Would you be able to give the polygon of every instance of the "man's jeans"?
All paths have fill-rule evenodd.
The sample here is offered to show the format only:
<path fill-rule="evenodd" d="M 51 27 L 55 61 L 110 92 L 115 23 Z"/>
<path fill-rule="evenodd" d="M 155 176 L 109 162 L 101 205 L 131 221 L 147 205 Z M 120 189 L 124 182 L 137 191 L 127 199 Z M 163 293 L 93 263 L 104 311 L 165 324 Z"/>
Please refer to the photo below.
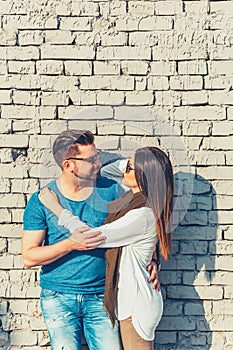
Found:
<path fill-rule="evenodd" d="M 103 307 L 103 294 L 81 295 L 62 293 L 46 289 L 42 289 L 41 294 L 41 306 L 46 325 L 49 332 L 51 344 L 53 350 L 82 350 L 81 341 L 82 331 L 83 331 L 90 350 L 120 350 L 121 348 L 117 323 L 113 329 L 112 324 Z"/>

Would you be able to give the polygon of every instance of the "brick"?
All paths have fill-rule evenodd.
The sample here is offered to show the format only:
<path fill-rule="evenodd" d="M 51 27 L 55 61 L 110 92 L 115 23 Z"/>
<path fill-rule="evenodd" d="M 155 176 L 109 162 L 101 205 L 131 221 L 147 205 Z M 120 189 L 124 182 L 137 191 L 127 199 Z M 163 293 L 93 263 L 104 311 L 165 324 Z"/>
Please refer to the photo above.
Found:
<path fill-rule="evenodd" d="M 214 122 L 213 125 L 212 130 L 212 134 L 213 136 L 222 135 L 220 136 L 228 135 L 232 135 L 233 133 L 233 121 L 224 121 L 220 122 Z"/>
<path fill-rule="evenodd" d="M 36 66 L 37 73 L 40 74 L 57 75 L 62 74 L 63 70 L 63 63 L 62 61 L 50 60 L 43 60 L 41 61 L 37 61 Z"/>
<path fill-rule="evenodd" d="M 31 46 L 32 47 L 29 46 L 25 47 L 8 47 L 6 51 L 6 56 L 8 60 L 23 60 L 21 61 L 34 60 L 39 59 L 39 50 L 37 47 Z"/>
<path fill-rule="evenodd" d="M 210 7 L 211 13 L 218 14 L 225 14 L 229 16 L 233 11 L 233 3 L 232 1 L 224 2 L 221 1 L 217 1 L 213 3 L 212 2 Z"/>
<path fill-rule="evenodd" d="M 171 30 L 172 28 L 173 23 L 172 18 L 167 17 L 149 16 L 145 18 L 142 18 L 139 23 L 139 30 L 147 31 L 160 30 Z"/>
<path fill-rule="evenodd" d="M 218 210 L 218 212 L 216 211 L 210 211 L 209 214 L 209 220 L 210 224 L 231 224 L 232 222 L 233 216 L 231 211 Z"/>
<path fill-rule="evenodd" d="M 198 49 L 195 45 L 193 46 L 191 45 L 186 47 L 182 46 L 177 46 L 172 48 L 162 47 L 153 47 L 152 52 L 153 60 L 156 61 L 164 59 L 165 56 L 167 58 L 165 59 L 174 60 L 187 60 L 202 59 L 202 60 L 207 58 L 207 54 L 206 49 L 207 48 L 199 46 Z"/>
<path fill-rule="evenodd" d="M 130 15 L 129 16 L 121 17 L 116 20 L 112 20 L 110 23 L 110 26 L 115 26 L 115 29 L 120 32 L 121 31 L 129 32 L 133 31 L 138 30 L 139 22 L 139 18 L 140 17 L 136 16 L 137 17 Z"/>
<path fill-rule="evenodd" d="M 229 60 L 222 60 L 220 61 L 209 61 L 208 65 L 209 67 L 209 72 L 210 76 L 225 75 L 232 75 L 233 67 L 233 62 Z"/>
<path fill-rule="evenodd" d="M 138 115 L 144 116 L 140 120 L 149 121 L 147 120 L 151 121 L 155 120 L 156 113 L 152 109 L 136 107 L 122 106 L 124 107 L 116 107 L 114 108 L 115 112 L 115 119 L 122 120 L 138 120 Z"/>
<path fill-rule="evenodd" d="M 94 62 L 94 74 L 96 75 L 100 74 L 107 75 L 119 75 L 120 73 L 120 63 L 116 61 L 111 61 L 103 62 L 98 61 Z"/>
<path fill-rule="evenodd" d="M 67 129 L 67 121 L 63 120 L 42 120 L 41 123 L 41 131 L 43 135 L 48 134 L 58 134 Z"/>
<path fill-rule="evenodd" d="M 208 136 L 210 133 L 212 125 L 211 122 L 206 121 L 202 121 L 202 123 L 201 123 L 194 121 L 183 122 L 183 133 L 184 135 L 195 136 Z"/>
<path fill-rule="evenodd" d="M 37 29 L 56 29 L 58 24 L 57 22 L 57 18 L 56 17 L 48 16 L 32 15 L 28 15 L 28 14 L 23 16 L 17 15 L 15 15 L 3 16 L 3 25 L 4 29 L 8 30 L 13 29 L 11 30 L 22 29 L 28 30 Z"/>
<path fill-rule="evenodd" d="M 156 5 L 156 15 L 170 15 L 181 14 L 182 12 L 182 1 L 159 1 Z"/>
<path fill-rule="evenodd" d="M 1 208 L 0 211 L 0 222 L 3 223 L 10 223 L 11 221 L 11 214 L 9 209 L 7 209 Z"/>
<path fill-rule="evenodd" d="M 21 345 L 25 345 L 29 346 L 36 345 L 37 343 L 37 338 L 36 333 L 29 330 L 16 330 L 18 331 L 13 331 L 11 334 L 11 344 L 14 345 L 20 346 Z"/>
<path fill-rule="evenodd" d="M 11 99 L 12 91 L 8 90 L 1 90 L 0 93 L 0 103 L 3 104 L 9 104 L 11 103 Z M 6 122 L 5 120 L 4 122 Z M 4 130 L 4 127 L 3 128 Z"/>
<path fill-rule="evenodd" d="M 203 91 L 183 91 L 185 92 L 181 92 L 181 101 L 182 105 L 206 105 L 208 102 L 208 96 L 207 92 Z"/>
<path fill-rule="evenodd" d="M 163 76 L 159 76 L 153 77 L 152 76 L 148 78 L 148 89 L 160 90 L 164 91 L 169 89 L 169 85 L 168 78 Z"/>
<path fill-rule="evenodd" d="M 119 137 L 117 136 L 110 136 L 112 137 L 106 136 L 96 136 L 95 139 L 95 143 L 97 147 L 97 148 L 105 150 L 117 150 L 119 147 Z"/>
<path fill-rule="evenodd" d="M 158 329 L 159 331 L 164 330 L 168 331 L 167 330 L 169 324 L 169 331 L 172 330 L 172 331 L 177 330 L 194 330 L 195 328 L 195 322 L 192 318 L 185 316 L 187 317 L 182 316 L 178 316 L 174 318 L 174 316 L 168 317 L 170 316 L 165 316 L 167 317 L 163 317 L 158 327 Z"/>
<path fill-rule="evenodd" d="M 151 136 L 152 137 L 148 136 L 144 137 L 145 136 L 129 136 L 126 138 L 122 138 L 121 141 L 121 149 L 124 151 L 135 151 L 137 148 L 149 146 L 153 145 L 154 146 L 158 146 L 158 140 Z"/>
<path fill-rule="evenodd" d="M 205 77 L 204 78 L 204 88 L 207 89 L 213 90 L 216 89 L 225 89 L 229 87 L 230 81 L 228 77 L 224 75 L 213 76 L 209 75 Z"/>
<path fill-rule="evenodd" d="M 71 31 L 67 30 L 51 30 L 45 32 L 45 41 L 46 43 L 55 44 L 72 44 L 74 40 L 75 36 L 74 35 Z"/>
<path fill-rule="evenodd" d="M 69 92 L 69 97 L 73 104 L 74 105 L 96 105 L 96 91 L 74 90 Z"/>
<path fill-rule="evenodd" d="M 136 15 L 145 16 L 154 14 L 155 10 L 155 3 L 152 1 L 143 2 L 139 1 L 130 1 L 128 5 L 128 13 L 132 15 Z"/>
<path fill-rule="evenodd" d="M 176 343 L 177 337 L 176 332 L 170 332 L 169 330 L 169 337 L 167 336 L 167 332 L 157 331 L 156 332 L 155 338 L 156 344 L 167 344 L 172 343 L 170 344 Z"/>
<path fill-rule="evenodd" d="M 233 55 L 233 51 L 232 47 L 228 47 L 222 46 L 218 47 L 217 45 L 217 47 L 213 49 L 210 53 L 210 59 L 213 60 L 219 60 L 223 59 L 223 60 L 227 58 L 228 59 L 232 59 Z M 220 22 L 221 24 L 221 21 Z"/>
<path fill-rule="evenodd" d="M 224 120 L 226 119 L 226 114 L 225 109 L 217 106 L 206 106 L 202 107 L 189 107 L 185 108 L 183 107 L 179 107 L 175 108 L 174 112 L 174 116 L 176 120 L 191 120 L 195 121 L 199 120 L 201 121 Z"/>
<path fill-rule="evenodd" d="M 62 92 L 74 89 L 76 86 L 78 82 L 78 81 L 77 77 L 69 76 L 58 76 L 54 77 L 43 75 L 42 75 L 40 80 L 41 82 L 41 89 L 44 91 L 60 91 Z"/>
<path fill-rule="evenodd" d="M 158 91 L 156 88 L 155 97 L 156 101 L 156 105 L 161 106 L 180 106 L 181 104 L 181 93 L 176 91 L 170 91 L 172 90 L 164 91 L 165 90 Z"/>
<path fill-rule="evenodd" d="M 217 300 L 221 299 L 223 295 L 223 291 L 222 287 L 212 286 L 208 286 L 208 289 L 204 286 L 196 286 L 194 290 L 193 286 L 190 287 L 188 286 L 179 286 L 179 288 L 176 287 L 176 286 L 172 286 L 167 288 L 167 294 L 169 298 L 174 299 L 195 299 L 199 300 L 200 298 L 203 299 Z"/>
<path fill-rule="evenodd" d="M 232 195 L 233 193 L 233 181 L 224 181 L 219 180 L 215 181 L 212 181 L 212 184 L 214 191 L 220 195 L 225 195 L 227 193 L 228 195 Z"/>
<path fill-rule="evenodd" d="M 172 76 L 170 79 L 170 86 L 172 90 L 201 90 L 203 87 L 203 81 L 201 76 L 188 76 L 190 75 L 184 76 L 179 76 L 181 75 L 177 76 Z"/>
<path fill-rule="evenodd" d="M 182 254 L 190 254 L 194 255 L 197 254 L 204 255 L 202 254 L 207 254 L 207 250 L 208 246 L 207 242 L 188 242 L 184 243 L 181 243 L 180 248 L 181 255 Z"/>
<path fill-rule="evenodd" d="M 45 45 L 41 47 L 41 58 L 44 59 L 85 59 L 85 60 L 94 58 L 95 53 L 92 47 L 80 47 L 72 45 Z"/>
<path fill-rule="evenodd" d="M 105 59 L 110 60 L 114 59 L 115 60 L 124 60 L 126 56 L 128 60 L 133 60 L 137 59 L 138 60 L 142 59 L 149 60 L 151 55 L 150 49 L 148 48 L 144 48 L 144 49 L 136 47 L 99 47 L 97 50 L 97 60 L 101 60 Z"/>
<path fill-rule="evenodd" d="M 13 121 L 13 131 L 16 132 L 22 132 L 25 134 L 39 133 L 40 131 L 39 121 L 35 120 L 32 120 L 32 121 L 20 119 L 20 120 Z"/>
<path fill-rule="evenodd" d="M 124 135 L 124 126 L 123 122 L 117 121 L 99 121 L 101 122 L 97 122 L 97 125 L 98 135 Z"/>
<path fill-rule="evenodd" d="M 153 104 L 153 98 L 154 100 L 153 92 L 149 91 L 142 91 L 138 92 L 127 92 L 126 95 L 126 104 L 129 105 L 141 105 L 139 106 L 145 105 L 149 105 Z"/>
<path fill-rule="evenodd" d="M 182 75 L 206 75 L 207 73 L 207 65 L 205 61 L 180 61 L 182 62 L 178 62 L 178 73 Z"/>
<path fill-rule="evenodd" d="M 15 222 L 16 224 L 21 223 L 22 225 L 23 221 L 23 217 L 24 209 L 14 209 L 12 213 L 12 221 L 13 225 Z"/>
<path fill-rule="evenodd" d="M 184 227 L 180 226 L 175 229 L 175 230 L 173 234 L 175 239 L 180 241 L 181 240 L 199 240 L 201 241 L 212 240 L 216 239 L 217 231 L 216 233 L 216 228 L 212 227 L 199 226 L 188 226 Z"/>
<path fill-rule="evenodd" d="M 1 60 L 0 63 L 0 74 L 7 74 L 7 69 L 6 58 L 5 60 Z"/>
<path fill-rule="evenodd" d="M 30 30 L 20 30 L 19 33 L 18 37 L 18 41 L 20 46 L 24 46 L 31 45 L 31 46 L 36 45 L 41 45 L 43 42 L 44 35 L 43 31 L 37 30 L 32 31 Z"/>
<path fill-rule="evenodd" d="M 124 104 L 124 100 L 125 96 L 124 97 L 124 92 L 120 91 L 101 91 L 97 93 L 97 104 L 105 105 L 109 105 L 113 106 L 122 105 Z"/>
<path fill-rule="evenodd" d="M 66 75 L 92 75 L 92 66 L 91 62 L 85 61 L 81 62 L 77 61 L 67 61 L 69 62 L 65 62 L 65 71 Z"/>
<path fill-rule="evenodd" d="M 209 94 L 209 103 L 212 105 L 232 105 L 233 103 L 233 91 L 211 91 Z"/>
<path fill-rule="evenodd" d="M 132 61 L 134 62 L 128 61 L 125 61 L 121 62 L 121 67 L 123 74 L 138 75 L 147 75 L 149 67 L 148 63 L 143 61 Z"/>
<path fill-rule="evenodd" d="M 67 106 L 69 103 L 69 98 L 68 94 L 64 93 L 54 92 L 42 92 L 41 97 L 41 105 L 44 106 Z"/>
<path fill-rule="evenodd" d="M 71 6 L 72 15 L 75 16 L 94 16 L 94 17 L 99 15 L 99 7 L 97 3 L 89 2 L 84 3 L 80 3 L 72 2 L 72 8 Z"/>
<path fill-rule="evenodd" d="M 193 315 L 202 316 L 203 314 L 203 304 L 198 301 L 196 302 L 187 302 L 184 307 L 184 314 L 190 316 L 188 315 Z"/>
<path fill-rule="evenodd" d="M 9 73 L 13 73 L 28 74 L 34 74 L 35 72 L 35 66 L 34 62 L 22 61 L 9 61 L 8 63 L 8 67 Z"/>
<path fill-rule="evenodd" d="M 25 205 L 25 201 L 23 195 L 15 194 L 0 194 L 0 207 L 4 208 L 5 207 L 20 207 L 24 207 Z"/>
<path fill-rule="evenodd" d="M 74 119 L 82 120 L 80 119 L 87 120 L 110 119 L 114 118 L 113 117 L 113 111 L 111 107 L 105 106 L 96 106 L 88 108 L 69 106 L 71 107 L 63 108 L 64 107 L 59 108 L 59 118 L 64 119 L 71 119 L 76 120 Z"/>
<path fill-rule="evenodd" d="M 0 32 L 0 41 L 2 46 L 14 45 L 16 44 L 16 31 L 12 31 L 12 30 L 7 31 L 3 29 L 1 29 Z M 2 5 L 4 4 L 1 0 L 1 8 L 2 10 Z"/>
<path fill-rule="evenodd" d="M 203 145 L 203 149 L 218 150 L 232 150 L 233 148 L 232 140 L 233 140 L 232 136 L 227 136 L 223 137 L 219 136 L 220 137 L 209 137 L 209 138 L 204 140 Z"/>
<path fill-rule="evenodd" d="M 157 62 L 151 62 L 150 65 L 150 73 L 151 75 L 166 76 L 170 76 L 175 74 L 175 68 L 176 70 L 175 63 L 176 62 L 159 61 Z"/>
<path fill-rule="evenodd" d="M 127 135 L 153 135 L 153 130 L 154 128 L 153 123 L 149 122 L 126 122 L 125 126 L 125 130 Z"/>
<path fill-rule="evenodd" d="M 200 15 L 207 14 L 208 7 L 208 3 L 207 3 L 204 1 L 191 1 L 187 0 L 189 1 L 184 1 L 185 7 L 185 12 L 189 14 L 193 14 L 197 15 L 198 14 Z"/>
<path fill-rule="evenodd" d="M 232 200 L 232 196 L 228 195 L 228 192 L 227 195 L 216 195 L 213 200 L 213 209 L 224 209 L 228 210 L 231 209 L 232 205 L 231 200 Z"/>
<path fill-rule="evenodd" d="M 111 32 L 109 33 L 101 33 L 100 39 L 101 41 L 102 46 L 109 46 L 107 47 L 116 46 L 123 46 L 127 45 L 127 33 L 123 32 L 119 32 L 115 33 L 116 32 Z"/>
<path fill-rule="evenodd" d="M 92 29 L 92 18 L 90 17 L 61 17 L 60 22 L 60 29 L 64 30 L 81 31 L 91 31 Z"/>
<path fill-rule="evenodd" d="M 97 90 L 101 89 L 106 90 L 134 90 L 134 78 L 132 77 L 125 77 L 123 76 L 117 77 L 99 76 L 98 78 L 96 77 L 81 77 L 80 80 L 80 88 L 84 90 L 90 89 L 91 90 Z"/>
<path fill-rule="evenodd" d="M 226 242 L 216 242 L 216 244 L 213 243 L 215 242 L 210 242 L 209 247 L 209 252 L 212 254 L 226 255 L 230 255 L 232 253 L 233 243 L 228 241 Z"/>
<path fill-rule="evenodd" d="M 3 76 L 5 77 L 0 80 L 0 88 L 11 88 L 24 89 L 31 90 L 40 88 L 40 80 L 38 75 L 28 75 L 16 74 L 12 74 L 14 75 Z"/>
<path fill-rule="evenodd" d="M 36 91 L 25 91 L 13 90 L 12 96 L 14 104 L 19 105 L 25 105 L 38 106 L 40 103 L 40 93 Z"/>
<path fill-rule="evenodd" d="M 4 146 L 5 147 L 13 147 L 26 148 L 28 145 L 28 136 L 26 135 L 1 135 L 0 137 L 0 141 Z"/>
<path fill-rule="evenodd" d="M 68 120 L 68 129 L 82 129 L 89 130 L 93 133 L 96 134 L 96 122 L 95 120 L 91 121 L 83 120 L 74 120 L 72 121 Z"/>

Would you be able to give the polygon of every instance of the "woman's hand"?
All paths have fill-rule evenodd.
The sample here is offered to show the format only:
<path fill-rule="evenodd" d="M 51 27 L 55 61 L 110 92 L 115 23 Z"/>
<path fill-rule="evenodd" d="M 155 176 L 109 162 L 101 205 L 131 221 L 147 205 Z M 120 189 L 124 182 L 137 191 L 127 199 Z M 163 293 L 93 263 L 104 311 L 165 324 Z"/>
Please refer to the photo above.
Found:
<path fill-rule="evenodd" d="M 80 250 L 88 250 L 97 248 L 100 244 L 104 243 L 106 237 L 101 235 L 101 231 L 97 231 L 89 233 L 83 233 L 90 229 L 87 225 L 83 227 L 75 230 L 69 238 L 71 241 L 75 242 L 76 248 L 73 249 Z"/>
<path fill-rule="evenodd" d="M 160 288 L 160 285 L 158 273 L 158 267 L 156 263 L 152 261 L 151 262 L 148 266 L 147 269 L 150 274 L 150 276 L 148 280 L 148 283 L 151 283 L 152 281 L 152 288 L 159 292 Z"/>
<path fill-rule="evenodd" d="M 53 212 L 58 218 L 64 208 L 60 205 L 58 198 L 58 196 L 51 190 L 47 187 L 44 187 L 40 192 L 38 196 L 43 205 Z"/>

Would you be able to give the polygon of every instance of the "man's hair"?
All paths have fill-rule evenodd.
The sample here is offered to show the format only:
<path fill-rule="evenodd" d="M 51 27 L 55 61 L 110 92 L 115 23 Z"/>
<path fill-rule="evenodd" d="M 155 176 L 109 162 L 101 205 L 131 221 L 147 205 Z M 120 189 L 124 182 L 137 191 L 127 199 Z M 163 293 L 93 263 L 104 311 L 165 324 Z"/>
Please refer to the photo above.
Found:
<path fill-rule="evenodd" d="M 94 136 L 92 132 L 87 130 L 69 130 L 62 132 L 55 140 L 53 146 L 53 156 L 56 162 L 62 170 L 64 160 L 68 158 L 73 156 L 77 156 L 80 152 L 79 147 L 79 145 L 89 145 L 93 144 L 94 140 Z"/>

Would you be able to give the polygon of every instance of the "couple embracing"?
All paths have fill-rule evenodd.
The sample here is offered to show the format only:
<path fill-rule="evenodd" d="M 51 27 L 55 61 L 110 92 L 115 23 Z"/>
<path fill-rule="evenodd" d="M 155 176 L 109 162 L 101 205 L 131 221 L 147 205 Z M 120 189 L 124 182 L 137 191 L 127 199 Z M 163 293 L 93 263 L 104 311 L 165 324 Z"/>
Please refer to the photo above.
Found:
<path fill-rule="evenodd" d="M 40 279 L 41 291 L 41 307 L 50 338 L 52 350 L 81 350 L 81 337 L 83 332 L 90 350 L 138 350 L 154 350 L 154 332 L 162 316 L 163 304 L 158 277 L 159 263 L 156 252 L 156 245 L 159 241 L 161 255 L 167 260 L 171 250 L 171 235 L 173 200 L 173 175 L 170 160 L 163 151 L 155 147 L 139 148 L 131 159 L 116 162 L 110 165 L 122 171 L 122 185 L 98 173 L 101 166 L 100 156 L 94 143 L 94 135 L 88 130 L 69 130 L 61 133 L 56 139 L 53 145 L 53 157 L 61 169 L 61 176 L 47 185 L 42 191 L 38 191 L 31 196 L 24 213 L 23 250 L 23 259 L 25 267 L 42 266 Z"/>

